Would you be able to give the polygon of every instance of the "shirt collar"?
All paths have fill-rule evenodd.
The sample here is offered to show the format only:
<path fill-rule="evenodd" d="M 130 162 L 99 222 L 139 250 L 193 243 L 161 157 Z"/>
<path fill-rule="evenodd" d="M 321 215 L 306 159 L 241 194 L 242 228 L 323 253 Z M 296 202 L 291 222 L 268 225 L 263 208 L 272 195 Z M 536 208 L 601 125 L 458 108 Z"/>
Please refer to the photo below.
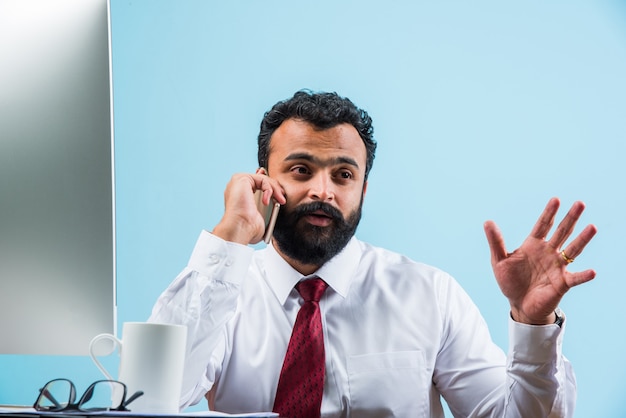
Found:
<path fill-rule="evenodd" d="M 347 294 L 350 284 L 358 266 L 361 256 L 359 241 L 353 236 L 344 249 L 338 254 L 322 266 L 314 273 L 308 276 L 304 276 L 291 267 L 280 255 L 271 244 L 266 248 L 265 255 L 265 266 L 266 280 L 268 284 L 281 304 L 285 303 L 290 293 L 296 284 L 302 279 L 312 277 L 320 277 L 337 293 L 345 298 Z"/>

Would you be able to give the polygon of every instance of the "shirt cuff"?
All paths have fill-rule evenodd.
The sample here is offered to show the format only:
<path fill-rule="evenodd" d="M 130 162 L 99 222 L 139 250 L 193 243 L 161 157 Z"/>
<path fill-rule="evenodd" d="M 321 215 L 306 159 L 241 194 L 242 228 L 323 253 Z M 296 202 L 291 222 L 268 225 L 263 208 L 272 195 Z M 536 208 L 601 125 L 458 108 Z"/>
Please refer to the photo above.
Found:
<path fill-rule="evenodd" d="M 188 263 L 188 267 L 204 276 L 212 277 L 220 277 L 222 281 L 226 281 L 238 284 L 242 282 L 245 277 L 253 255 L 254 249 L 245 245 L 226 241 L 204 230 L 203 230 L 198 239 Z"/>
<path fill-rule="evenodd" d="M 517 322 L 509 317 L 509 358 L 528 363 L 545 363 L 553 360 L 561 355 L 562 349 L 562 341 L 565 328 L 565 322 L 560 326 L 556 324 L 542 325 L 530 325 Z"/>

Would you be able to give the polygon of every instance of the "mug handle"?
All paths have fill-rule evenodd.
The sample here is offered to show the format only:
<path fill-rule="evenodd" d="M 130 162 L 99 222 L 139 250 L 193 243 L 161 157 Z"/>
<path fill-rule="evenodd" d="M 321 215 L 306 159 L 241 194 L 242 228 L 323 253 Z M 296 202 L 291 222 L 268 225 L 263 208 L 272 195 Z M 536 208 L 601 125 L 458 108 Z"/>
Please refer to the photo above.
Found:
<path fill-rule="evenodd" d="M 122 345 L 122 341 L 117 338 L 111 334 L 106 333 L 104 334 L 100 334 L 93 338 L 90 343 L 89 348 L 89 352 L 90 356 L 94 363 L 97 367 L 104 375 L 107 379 L 111 380 L 115 380 L 99 361 L 95 352 L 95 347 L 99 341 L 104 340 L 110 340 L 113 344 L 113 349 L 106 355 L 110 355 L 114 351 L 116 347 L 121 351 Z"/>

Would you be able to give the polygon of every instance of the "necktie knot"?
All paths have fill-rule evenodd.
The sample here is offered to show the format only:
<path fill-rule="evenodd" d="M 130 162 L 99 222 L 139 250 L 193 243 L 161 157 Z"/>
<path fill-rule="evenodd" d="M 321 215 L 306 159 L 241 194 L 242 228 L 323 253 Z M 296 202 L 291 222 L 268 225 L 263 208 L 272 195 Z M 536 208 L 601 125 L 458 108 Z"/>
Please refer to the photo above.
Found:
<path fill-rule="evenodd" d="M 314 278 L 299 282 L 296 286 L 296 288 L 306 303 L 307 301 L 319 302 L 323 294 L 328 286 L 329 285 L 320 278 Z"/>

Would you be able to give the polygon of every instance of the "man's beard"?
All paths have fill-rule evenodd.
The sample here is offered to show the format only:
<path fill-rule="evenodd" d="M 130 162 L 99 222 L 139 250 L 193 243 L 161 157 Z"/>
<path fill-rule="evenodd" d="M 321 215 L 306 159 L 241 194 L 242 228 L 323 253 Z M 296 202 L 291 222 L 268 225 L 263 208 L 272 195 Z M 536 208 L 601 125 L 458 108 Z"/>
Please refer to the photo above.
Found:
<path fill-rule="evenodd" d="M 327 203 L 321 202 L 314 202 L 301 205 L 290 211 L 281 209 L 278 215 L 273 234 L 273 238 L 279 249 L 287 256 L 303 264 L 321 266 L 340 252 L 347 244 L 355 232 L 361 218 L 363 200 L 359 205 L 345 220 L 339 210 Z M 305 216 L 313 214 L 317 211 L 322 211 L 333 220 L 328 226 L 323 227 L 312 225 L 301 220 Z"/>

